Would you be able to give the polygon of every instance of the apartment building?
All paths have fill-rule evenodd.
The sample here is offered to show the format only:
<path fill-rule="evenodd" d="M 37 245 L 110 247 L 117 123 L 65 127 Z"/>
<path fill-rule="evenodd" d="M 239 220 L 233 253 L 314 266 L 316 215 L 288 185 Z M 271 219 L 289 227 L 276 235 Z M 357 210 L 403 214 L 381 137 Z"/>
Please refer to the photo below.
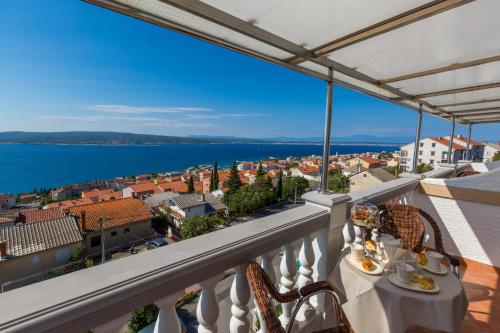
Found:
<path fill-rule="evenodd" d="M 439 167 L 439 163 L 447 163 L 448 157 L 449 137 L 431 137 L 420 140 L 418 147 L 417 164 L 423 163 L 430 164 L 435 168 Z M 401 147 L 401 152 L 400 165 L 408 172 L 412 171 L 414 148 L 414 142 Z M 464 158 L 466 147 L 455 141 L 454 140 L 452 148 L 452 154 L 451 163 L 455 163 Z"/>

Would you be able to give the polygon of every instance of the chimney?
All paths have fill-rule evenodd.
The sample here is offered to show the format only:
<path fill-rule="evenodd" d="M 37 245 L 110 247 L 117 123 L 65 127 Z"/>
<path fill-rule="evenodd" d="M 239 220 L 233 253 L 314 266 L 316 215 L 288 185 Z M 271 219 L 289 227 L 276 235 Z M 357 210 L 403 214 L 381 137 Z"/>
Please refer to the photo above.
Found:
<path fill-rule="evenodd" d="M 80 228 L 82 233 L 86 231 L 86 213 L 83 209 L 80 214 Z"/>
<path fill-rule="evenodd" d="M 7 245 L 5 241 L 0 241 L 0 258 L 5 258 L 7 255 Z"/>
<path fill-rule="evenodd" d="M 201 197 L 201 202 L 205 202 L 205 196 L 202 192 Z"/>

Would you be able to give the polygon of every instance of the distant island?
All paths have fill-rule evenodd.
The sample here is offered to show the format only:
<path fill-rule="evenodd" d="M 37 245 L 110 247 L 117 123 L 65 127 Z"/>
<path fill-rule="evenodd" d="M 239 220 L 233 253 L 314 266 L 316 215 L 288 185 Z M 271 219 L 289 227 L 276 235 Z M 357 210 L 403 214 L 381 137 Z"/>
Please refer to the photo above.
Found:
<path fill-rule="evenodd" d="M 192 135 L 183 137 L 179 136 L 170 136 L 113 132 L 72 131 L 64 132 L 34 132 L 13 131 L 9 132 L 0 132 L 0 144 L 60 144 L 75 145 L 79 144 L 98 145 L 147 145 L 170 144 L 222 144 L 243 143 L 250 144 L 254 143 L 263 144 L 267 143 L 284 144 L 321 144 L 323 140 L 321 137 L 315 137 L 297 138 L 291 137 L 249 138 L 225 136 Z M 332 138 L 333 143 L 341 145 L 356 144 L 379 145 L 400 145 L 411 141 L 411 138 L 399 137 L 381 137 L 365 135 L 353 135 L 355 136 Z"/>

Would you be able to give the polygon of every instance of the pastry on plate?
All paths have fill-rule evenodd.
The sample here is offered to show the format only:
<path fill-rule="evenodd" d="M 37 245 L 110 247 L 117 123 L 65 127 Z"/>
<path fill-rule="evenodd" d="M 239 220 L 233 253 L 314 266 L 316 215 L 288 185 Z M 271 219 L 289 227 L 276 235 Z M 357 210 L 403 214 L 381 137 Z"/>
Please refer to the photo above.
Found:
<path fill-rule="evenodd" d="M 435 283 L 433 279 L 431 277 L 427 277 L 423 276 L 420 280 L 419 282 L 420 284 L 420 288 L 424 290 L 431 290 L 435 287 Z"/>
<path fill-rule="evenodd" d="M 366 259 L 361 262 L 361 264 L 362 268 L 367 271 L 372 271 L 374 267 L 374 266 L 373 262 L 369 259 Z"/>
<path fill-rule="evenodd" d="M 422 266 L 423 266 L 427 265 L 428 261 L 427 257 L 425 253 L 421 253 L 417 255 L 415 259 L 417 263 L 418 264 Z"/>
<path fill-rule="evenodd" d="M 410 282 L 415 283 L 420 283 L 420 282 L 423 277 L 422 275 L 414 274 L 410 277 Z"/>
<path fill-rule="evenodd" d="M 374 241 L 370 239 L 365 241 L 365 246 L 368 250 L 372 251 L 376 251 L 376 245 Z"/>

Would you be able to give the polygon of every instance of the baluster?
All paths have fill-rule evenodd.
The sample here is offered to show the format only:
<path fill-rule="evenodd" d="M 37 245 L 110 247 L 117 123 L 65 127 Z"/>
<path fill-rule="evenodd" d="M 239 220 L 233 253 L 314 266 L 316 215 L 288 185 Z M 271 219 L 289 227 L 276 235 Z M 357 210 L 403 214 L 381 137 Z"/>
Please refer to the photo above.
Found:
<path fill-rule="evenodd" d="M 344 240 L 344 244 L 343 249 L 344 249 L 350 246 L 355 240 L 354 233 L 354 229 L 352 223 L 348 220 L 346 220 L 345 224 L 344 224 L 342 232 Z"/>
<path fill-rule="evenodd" d="M 355 236 L 355 238 L 354 243 L 361 244 L 363 244 L 364 240 L 363 237 L 363 233 L 361 228 L 355 225 L 353 225 Z"/>
<path fill-rule="evenodd" d="M 176 293 L 168 296 L 154 303 L 159 307 L 159 313 L 155 325 L 154 329 L 154 333 L 181 333 L 181 325 L 176 310 L 176 302 L 183 294 L 182 290 Z"/>
<path fill-rule="evenodd" d="M 283 247 L 283 255 L 280 264 L 281 279 L 280 292 L 283 293 L 291 291 L 294 287 L 295 283 L 295 276 L 297 271 L 295 258 L 293 246 L 290 244 L 288 244 Z M 288 303 L 282 303 L 282 314 L 279 318 L 283 327 L 287 326 L 290 319 L 291 313 L 296 302 L 290 302 Z"/>
<path fill-rule="evenodd" d="M 274 269 L 273 262 L 274 257 L 278 254 L 279 250 L 280 249 L 276 249 L 276 250 L 271 251 L 261 256 L 262 262 L 261 260 L 261 265 L 263 269 L 269 277 L 272 283 L 276 285 L 276 274 Z M 260 330 L 259 332 L 263 333 L 267 333 L 268 331 L 263 318 L 262 317 L 259 310 L 258 314 L 258 318 L 260 323 Z M 255 306 L 257 307 L 257 305 L 255 302 Z"/>
<path fill-rule="evenodd" d="M 114 319 L 104 324 L 99 326 L 94 329 L 93 330 L 94 333 L 120 333 L 125 325 L 129 322 L 130 318 L 130 314 L 127 314 L 120 317 Z"/>
<path fill-rule="evenodd" d="M 230 296 L 232 303 L 231 309 L 230 330 L 231 333 L 245 333 L 249 332 L 250 324 L 248 317 L 249 310 L 248 303 L 250 299 L 250 289 L 246 274 L 246 265 L 242 265 L 235 268 L 236 272 L 231 288 Z"/>
<path fill-rule="evenodd" d="M 313 282 L 312 272 L 313 274 L 312 266 L 314 262 L 314 254 L 310 235 L 308 235 L 303 237 L 302 242 L 302 246 L 299 255 L 300 266 L 299 270 L 298 283 L 298 287 L 301 288 Z M 314 314 L 314 309 L 310 303 L 307 301 L 305 301 L 299 312 L 301 320 L 307 320 L 311 318 Z"/>
<path fill-rule="evenodd" d="M 219 303 L 215 293 L 214 288 L 222 276 L 218 275 L 199 283 L 202 289 L 199 301 L 197 307 L 197 318 L 199 323 L 198 330 L 199 333 L 214 333 L 218 332 L 217 321 L 219 313 Z"/>

